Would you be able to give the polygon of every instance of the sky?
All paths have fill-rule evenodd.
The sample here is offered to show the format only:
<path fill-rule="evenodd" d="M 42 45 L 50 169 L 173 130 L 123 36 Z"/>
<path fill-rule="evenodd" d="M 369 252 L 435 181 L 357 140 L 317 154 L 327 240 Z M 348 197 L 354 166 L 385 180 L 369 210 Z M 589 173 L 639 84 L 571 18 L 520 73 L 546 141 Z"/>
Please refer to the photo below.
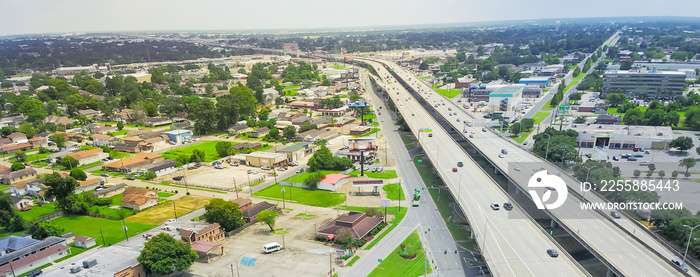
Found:
<path fill-rule="evenodd" d="M 700 4 L 699 0 L 599 0 L 577 1 L 527 0 L 358 0 L 348 1 L 326 0 L 269 0 L 257 1 L 225 0 L 5 0 L 0 0 L 0 36 L 24 34 L 53 33 L 188 30 L 308 29 L 450 23 L 535 19 L 645 16 L 682 16 L 697 17 Z"/>

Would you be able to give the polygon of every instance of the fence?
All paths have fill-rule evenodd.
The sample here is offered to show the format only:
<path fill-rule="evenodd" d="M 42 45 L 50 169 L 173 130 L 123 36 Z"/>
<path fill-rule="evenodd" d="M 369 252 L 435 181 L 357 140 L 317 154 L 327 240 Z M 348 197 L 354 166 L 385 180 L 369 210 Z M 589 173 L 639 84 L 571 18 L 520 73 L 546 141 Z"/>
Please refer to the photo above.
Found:
<path fill-rule="evenodd" d="M 46 215 L 36 219 L 37 221 L 42 222 L 40 221 L 50 220 L 55 218 L 60 217 L 64 215 L 63 211 L 59 211 L 48 215 Z"/>

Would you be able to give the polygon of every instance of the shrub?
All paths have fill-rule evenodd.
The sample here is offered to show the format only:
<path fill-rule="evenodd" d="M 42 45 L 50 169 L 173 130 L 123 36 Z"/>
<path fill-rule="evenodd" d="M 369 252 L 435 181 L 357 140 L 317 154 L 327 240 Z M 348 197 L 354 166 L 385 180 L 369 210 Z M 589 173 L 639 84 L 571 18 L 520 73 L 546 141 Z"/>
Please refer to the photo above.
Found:
<path fill-rule="evenodd" d="M 368 208 L 365 210 L 365 214 L 368 216 L 375 217 L 382 217 L 383 215 L 383 213 L 377 209 L 375 208 Z"/>

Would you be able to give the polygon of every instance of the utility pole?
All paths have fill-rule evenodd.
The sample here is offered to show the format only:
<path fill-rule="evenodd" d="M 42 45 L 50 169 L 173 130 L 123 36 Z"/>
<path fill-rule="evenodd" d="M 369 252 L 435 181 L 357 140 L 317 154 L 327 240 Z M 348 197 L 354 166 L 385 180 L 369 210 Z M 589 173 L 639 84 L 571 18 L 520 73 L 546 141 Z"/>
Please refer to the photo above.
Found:
<path fill-rule="evenodd" d="M 127 242 L 129 241 L 127 230 L 127 228 L 125 224 L 124 218 L 122 217 L 123 224 L 123 228 Z"/>
<path fill-rule="evenodd" d="M 235 179 L 235 177 L 233 178 L 234 186 L 236 193 L 237 198 L 239 198 L 239 196 L 238 191 L 239 193 Z"/>
<path fill-rule="evenodd" d="M 177 216 L 176 208 L 175 204 L 175 200 L 172 200 L 174 212 L 175 219 L 177 220 L 178 217 Z"/>

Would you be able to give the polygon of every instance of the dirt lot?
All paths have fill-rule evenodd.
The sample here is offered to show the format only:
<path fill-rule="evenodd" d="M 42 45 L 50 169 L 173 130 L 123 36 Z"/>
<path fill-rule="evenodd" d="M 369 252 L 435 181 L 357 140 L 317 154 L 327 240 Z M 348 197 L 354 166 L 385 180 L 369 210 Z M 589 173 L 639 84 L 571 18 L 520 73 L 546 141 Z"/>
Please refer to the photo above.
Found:
<path fill-rule="evenodd" d="M 127 221 L 148 224 L 162 224 L 167 220 L 174 217 L 172 201 L 167 201 L 145 210 L 125 219 Z M 210 202 L 208 198 L 192 196 L 185 196 L 175 200 L 175 204 L 178 216 L 181 216 L 201 208 Z"/>
<path fill-rule="evenodd" d="M 234 188 L 234 178 L 238 188 L 248 186 L 248 180 L 247 171 L 250 169 L 256 169 L 259 173 L 250 175 L 250 182 L 253 183 L 263 180 L 269 175 L 271 178 L 272 171 L 265 171 L 258 168 L 240 165 L 236 167 L 225 164 L 223 164 L 224 169 L 216 169 L 212 166 L 209 165 L 203 166 L 198 169 L 186 170 L 188 172 L 179 172 L 180 175 L 185 175 L 188 183 L 189 184 L 200 187 L 220 189 L 229 189 Z"/>
<path fill-rule="evenodd" d="M 314 223 L 319 228 L 336 217 L 338 213 L 335 209 L 312 207 L 288 203 L 287 207 L 293 209 L 278 218 L 275 228 L 282 228 L 290 233 L 284 234 L 284 250 L 270 254 L 262 254 L 262 245 L 272 242 L 283 244 L 283 235 L 271 234 L 268 226 L 261 224 L 254 224 L 235 236 L 227 239 L 223 242 L 224 252 L 223 256 L 212 255 L 214 261 L 208 264 L 200 260 L 190 267 L 188 273 L 205 276 L 231 276 L 231 264 L 237 264 L 241 276 L 288 276 L 292 275 L 297 276 L 324 276 L 329 270 L 329 253 L 333 260 L 337 273 L 342 273 L 348 270 L 335 264 L 336 254 L 336 246 L 327 246 L 312 239 L 314 231 Z M 240 264 L 242 257 L 254 258 L 258 260 L 253 267 Z M 315 217 L 295 216 L 300 213 L 315 215 Z"/>

